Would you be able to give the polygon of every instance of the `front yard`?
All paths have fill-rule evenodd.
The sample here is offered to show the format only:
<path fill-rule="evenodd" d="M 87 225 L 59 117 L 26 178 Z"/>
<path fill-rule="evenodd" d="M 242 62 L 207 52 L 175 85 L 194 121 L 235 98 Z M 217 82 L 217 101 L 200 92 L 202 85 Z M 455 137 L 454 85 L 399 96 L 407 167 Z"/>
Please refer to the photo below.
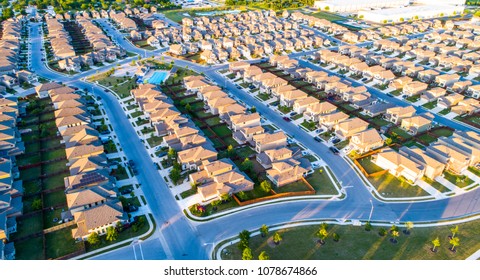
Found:
<path fill-rule="evenodd" d="M 315 189 L 316 193 L 316 195 L 337 195 L 338 193 L 337 189 L 335 188 L 334 184 L 328 175 L 323 167 L 322 167 L 317 170 L 315 170 L 313 174 L 310 175 L 305 178 L 310 185 Z"/>
<path fill-rule="evenodd" d="M 375 188 L 380 195 L 386 198 L 394 198 L 413 197 L 417 197 L 428 196 L 429 194 L 421 188 L 415 185 L 408 184 L 404 179 L 397 178 L 389 173 L 386 173 L 381 175 L 373 177 L 368 177 L 368 179 Z"/>
<path fill-rule="evenodd" d="M 444 174 L 444 178 L 450 182 L 458 187 L 463 188 L 464 188 L 474 183 L 474 181 L 464 175 L 457 175 L 452 173 L 448 171 L 444 171 L 443 176 Z"/>

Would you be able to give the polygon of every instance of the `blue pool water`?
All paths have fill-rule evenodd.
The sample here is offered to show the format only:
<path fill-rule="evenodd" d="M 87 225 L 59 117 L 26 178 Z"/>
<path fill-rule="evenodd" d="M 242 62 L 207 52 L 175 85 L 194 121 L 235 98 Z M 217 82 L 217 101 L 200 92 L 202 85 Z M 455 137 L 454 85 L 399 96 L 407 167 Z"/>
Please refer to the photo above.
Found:
<path fill-rule="evenodd" d="M 157 85 L 161 83 L 165 80 L 167 76 L 167 72 L 163 71 L 155 71 L 152 76 L 148 79 L 148 83 Z"/>

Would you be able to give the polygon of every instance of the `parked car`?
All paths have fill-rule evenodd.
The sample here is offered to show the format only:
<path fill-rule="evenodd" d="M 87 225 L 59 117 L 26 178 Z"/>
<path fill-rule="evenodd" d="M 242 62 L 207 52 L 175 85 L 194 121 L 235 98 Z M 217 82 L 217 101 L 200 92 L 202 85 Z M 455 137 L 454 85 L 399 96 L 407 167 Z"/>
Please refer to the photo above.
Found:
<path fill-rule="evenodd" d="M 297 112 L 292 112 L 291 111 L 290 116 L 294 116 L 298 114 Z"/>
<path fill-rule="evenodd" d="M 288 122 L 291 122 L 291 119 L 288 117 L 283 117 L 284 120 Z"/>
<path fill-rule="evenodd" d="M 322 139 L 320 137 L 316 136 L 315 135 L 314 140 L 318 142 L 322 142 Z"/>
<path fill-rule="evenodd" d="M 242 87 L 241 86 L 237 86 L 236 85 L 237 89 L 242 89 Z"/>
<path fill-rule="evenodd" d="M 131 167 L 135 167 L 135 162 L 133 160 L 129 160 L 128 163 Z"/>
<path fill-rule="evenodd" d="M 339 143 L 341 140 L 337 138 L 336 138 L 332 140 L 332 143 L 335 144 Z"/>
<path fill-rule="evenodd" d="M 329 148 L 330 150 L 331 151 L 335 154 L 339 154 L 339 150 L 335 147 L 331 147 Z"/>

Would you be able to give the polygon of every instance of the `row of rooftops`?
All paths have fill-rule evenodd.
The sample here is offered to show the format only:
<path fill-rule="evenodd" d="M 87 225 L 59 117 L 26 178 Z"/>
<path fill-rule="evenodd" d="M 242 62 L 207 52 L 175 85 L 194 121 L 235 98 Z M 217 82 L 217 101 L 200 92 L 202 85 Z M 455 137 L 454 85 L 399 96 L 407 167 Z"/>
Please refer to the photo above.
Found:
<path fill-rule="evenodd" d="M 68 212 L 62 214 L 62 218 L 73 218 L 78 227 L 72 230 L 73 238 L 78 239 L 86 238 L 91 233 L 107 225 L 114 225 L 118 222 L 122 222 L 126 220 L 121 203 L 116 199 L 115 180 L 111 175 L 107 160 L 98 132 L 93 126 L 84 97 L 72 88 L 53 82 L 43 84 L 36 87 L 37 94 L 42 97 L 45 91 L 48 97 L 52 100 L 56 125 L 64 143 L 70 176 L 64 178 L 65 190 Z"/>
<path fill-rule="evenodd" d="M 46 18 L 46 24 L 48 32 L 48 37 L 50 40 L 50 44 L 52 48 L 53 53 L 56 59 L 63 59 L 75 56 L 75 52 L 73 47 L 71 44 L 71 39 L 68 33 L 64 28 L 63 24 L 54 18 Z"/>
<path fill-rule="evenodd" d="M 15 71 L 18 67 L 18 59 L 20 48 L 21 26 L 21 22 L 16 19 L 9 19 L 5 20 L 1 23 L 3 31 L 2 30 L 3 35 L 0 39 L 0 73 L 10 73 Z"/>
<path fill-rule="evenodd" d="M 14 156 L 24 153 L 25 149 L 18 130 L 16 126 L 18 117 L 24 113 L 25 107 L 19 108 L 18 102 L 16 97 L 2 97 L 0 100 L 0 245 L 0 260 L 5 259 L 13 259 L 15 255 L 15 250 L 13 242 L 8 243 L 9 234 L 16 232 L 16 217 L 22 214 L 23 205 L 22 202 L 22 193 L 23 195 L 22 181 L 13 181 L 18 174 L 18 168 L 16 165 Z"/>

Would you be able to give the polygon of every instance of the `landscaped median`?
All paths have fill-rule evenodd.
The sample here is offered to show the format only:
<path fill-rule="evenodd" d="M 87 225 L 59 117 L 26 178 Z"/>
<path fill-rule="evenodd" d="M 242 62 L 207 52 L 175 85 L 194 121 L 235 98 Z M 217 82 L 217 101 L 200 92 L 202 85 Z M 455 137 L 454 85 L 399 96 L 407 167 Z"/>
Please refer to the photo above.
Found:
<path fill-rule="evenodd" d="M 304 222 L 276 225 L 269 228 L 265 226 L 263 230 L 265 237 L 257 230 L 249 234 L 247 244 L 255 260 L 262 252 L 273 260 L 289 259 L 332 260 L 363 260 L 367 259 L 382 260 L 426 260 L 465 259 L 480 249 L 477 234 L 480 229 L 480 220 L 468 221 L 457 221 L 453 224 L 446 222 L 435 224 L 419 224 L 407 223 L 395 225 L 387 223 L 373 223 L 368 226 L 365 222 L 360 227 L 358 222 L 348 221 L 342 224 L 332 220 L 321 220 L 312 222 Z M 217 244 L 213 252 L 212 258 L 226 260 L 241 260 L 242 256 L 237 237 L 233 237 Z M 275 234 L 276 238 L 278 245 L 274 242 Z"/>

